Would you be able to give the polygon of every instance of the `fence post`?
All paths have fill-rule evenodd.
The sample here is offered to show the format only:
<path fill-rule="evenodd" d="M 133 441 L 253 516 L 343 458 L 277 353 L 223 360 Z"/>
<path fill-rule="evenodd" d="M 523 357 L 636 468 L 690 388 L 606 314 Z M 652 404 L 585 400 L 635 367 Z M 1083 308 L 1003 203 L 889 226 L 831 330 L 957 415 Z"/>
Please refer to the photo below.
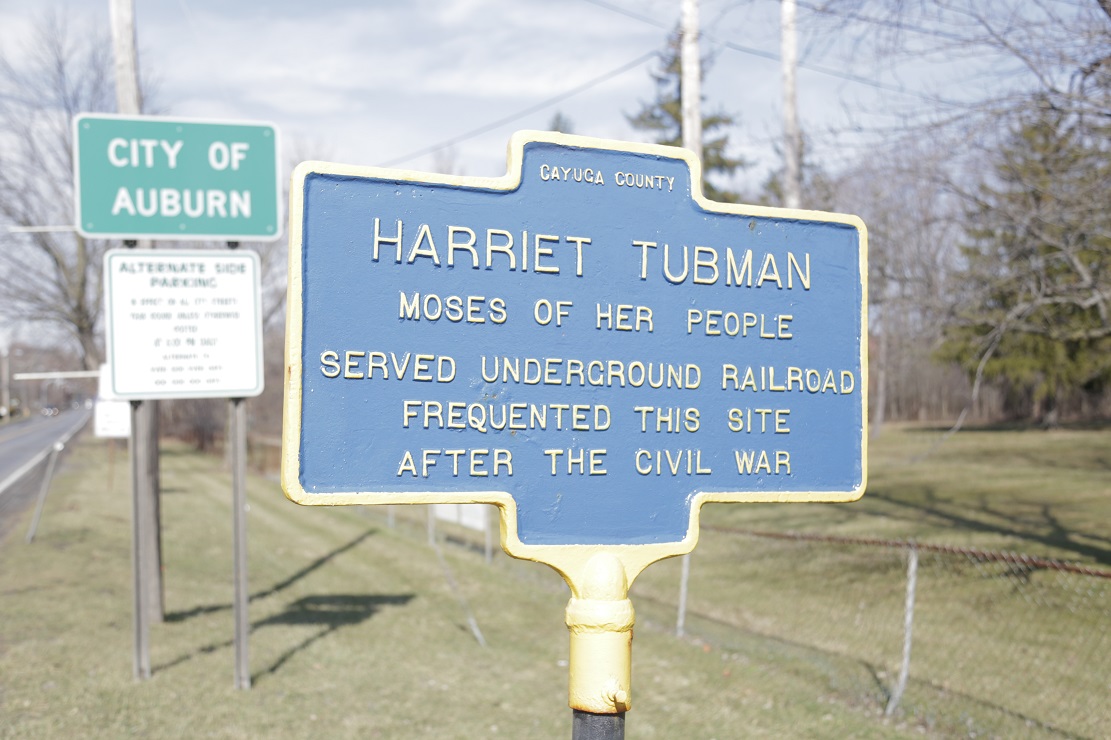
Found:
<path fill-rule="evenodd" d="M 918 550 L 915 542 L 911 541 L 908 545 L 907 581 L 904 624 L 904 639 L 902 661 L 897 683 L 891 695 L 885 711 L 885 716 L 891 716 L 896 710 L 905 690 L 909 674 L 909 667 L 911 654 L 918 561 Z"/>
<path fill-rule="evenodd" d="M 484 542 L 484 560 L 487 565 L 491 564 L 493 559 L 493 544 L 491 506 L 483 506 Z"/>
<path fill-rule="evenodd" d="M 55 443 L 52 449 L 44 476 L 41 482 L 40 490 L 32 522 L 25 539 L 28 544 L 33 542 L 51 483 L 54 470 L 58 456 L 64 448 L 64 444 L 60 441 Z"/>
<path fill-rule="evenodd" d="M 676 628 L 676 636 L 681 638 L 685 636 L 685 627 L 688 593 L 688 587 L 690 571 L 690 562 L 691 554 L 688 553 L 682 556 L 682 562 Z"/>

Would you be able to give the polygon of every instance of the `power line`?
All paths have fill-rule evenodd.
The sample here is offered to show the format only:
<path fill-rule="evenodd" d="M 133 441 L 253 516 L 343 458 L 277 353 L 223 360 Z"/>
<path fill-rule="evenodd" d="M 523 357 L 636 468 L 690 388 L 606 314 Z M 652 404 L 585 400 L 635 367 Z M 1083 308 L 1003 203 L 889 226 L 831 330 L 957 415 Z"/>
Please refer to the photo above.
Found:
<path fill-rule="evenodd" d="M 964 104 L 935 97 L 913 91 L 901 86 L 891 85 L 857 75 L 847 73 L 831 68 L 800 61 L 799 67 L 810 71 L 867 86 L 886 92 L 892 92 L 920 99 L 932 103 L 949 107 L 968 107 Z M 730 50 L 776 62 L 782 61 L 779 53 L 739 44 L 721 39 L 706 31 L 702 31 L 701 35 L 710 41 Z M 625 9 L 602 0 L 582 0 L 589 3 L 662 29 L 670 31 L 674 26 Z"/>
<path fill-rule="evenodd" d="M 867 23 L 899 31 L 904 31 L 926 36 L 953 41 L 962 42 L 968 40 L 958 35 L 935 29 L 931 29 L 898 21 L 893 21 L 873 16 L 868 16 L 852 11 L 839 11 L 826 6 L 820 6 L 805 2 L 799 2 L 799 6 L 818 14 Z"/>
<path fill-rule="evenodd" d="M 59 232 L 73 232 L 77 229 L 71 225 L 49 225 L 47 226 L 6 226 L 9 233 L 36 233 Z"/>
<path fill-rule="evenodd" d="M 670 31 L 671 29 L 676 27 L 676 24 L 668 25 L 649 17 L 626 9 L 602 0 L 583 0 L 586 2 L 593 4 L 611 11 L 662 29 Z"/>
<path fill-rule="evenodd" d="M 657 50 L 642 55 L 631 61 L 569 90 L 478 128 L 441 142 L 384 162 L 379 166 L 388 167 L 437 151 L 498 128 L 506 124 L 532 114 L 573 96 L 626 72 L 657 56 Z"/>
<path fill-rule="evenodd" d="M 847 73 L 831 68 L 804 62 L 800 62 L 798 66 L 806 70 L 867 86 L 886 92 L 893 92 L 912 97 L 928 102 L 948 107 L 968 107 L 967 104 L 951 101 L 917 92 L 898 85 L 891 85 L 857 75 Z M 731 42 L 719 40 L 710 35 L 705 34 L 710 40 L 720 44 L 726 48 L 779 61 L 780 55 L 752 49 L 735 44 Z"/>

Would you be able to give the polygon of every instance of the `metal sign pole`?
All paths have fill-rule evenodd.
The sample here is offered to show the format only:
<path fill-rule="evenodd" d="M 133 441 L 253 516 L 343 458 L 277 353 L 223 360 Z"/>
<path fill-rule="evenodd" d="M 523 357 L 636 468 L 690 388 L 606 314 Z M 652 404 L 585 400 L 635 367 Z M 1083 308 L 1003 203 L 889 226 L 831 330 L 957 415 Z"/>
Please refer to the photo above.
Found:
<path fill-rule="evenodd" d="M 235 667 L 234 685 L 236 689 L 249 689 L 251 685 L 249 665 L 249 615 L 248 564 L 246 522 L 247 505 L 246 494 L 247 423 L 245 399 L 241 397 L 229 398 L 231 461 L 233 480 L 233 493 L 232 498 L 233 520 L 234 599 L 233 612 L 234 619 Z M 239 247 L 239 241 L 227 241 L 227 248 L 234 250 Z"/>
<path fill-rule="evenodd" d="M 625 740 L 625 714 L 594 714 L 575 709 L 573 713 L 572 740 Z"/>
<path fill-rule="evenodd" d="M 246 492 L 246 406 L 243 398 L 229 399 L 229 410 L 232 420 L 233 520 L 235 653 L 235 689 L 249 689 L 251 685 L 248 650 L 249 630 L 248 608 L 249 600 L 247 575 Z"/>
<path fill-rule="evenodd" d="M 133 616 L 134 628 L 133 673 L 136 680 L 145 680 L 151 677 L 151 665 L 149 649 L 149 630 L 145 571 L 147 562 L 144 551 L 143 523 L 145 510 L 143 493 L 144 465 L 147 459 L 147 445 L 150 438 L 141 431 L 144 424 L 144 401 L 131 401 L 132 433 L 130 443 L 130 453 L 132 496 L 132 555 L 133 577 Z"/>
<path fill-rule="evenodd" d="M 132 489 L 136 502 L 133 512 L 137 520 L 133 529 L 135 553 L 142 561 L 142 569 L 136 572 L 136 587 L 145 590 L 140 603 L 145 611 L 143 630 L 151 622 L 160 623 L 164 621 L 164 603 L 162 575 L 160 509 L 159 410 L 158 401 L 144 400 L 133 404 L 131 435 L 132 445 Z M 149 240 L 125 240 L 124 244 L 129 249 L 150 247 Z M 150 674 L 148 654 L 146 672 L 138 678 L 149 678 Z"/>
<path fill-rule="evenodd" d="M 149 566 L 146 571 L 146 586 L 148 590 L 148 612 L 151 623 L 162 623 L 164 619 L 164 591 L 162 570 L 160 483 L 160 409 L 158 400 L 144 401 L 145 431 L 149 438 L 146 455 L 146 480 L 144 493 L 147 503 L 144 525 L 144 534 L 147 539 L 146 547 Z"/>

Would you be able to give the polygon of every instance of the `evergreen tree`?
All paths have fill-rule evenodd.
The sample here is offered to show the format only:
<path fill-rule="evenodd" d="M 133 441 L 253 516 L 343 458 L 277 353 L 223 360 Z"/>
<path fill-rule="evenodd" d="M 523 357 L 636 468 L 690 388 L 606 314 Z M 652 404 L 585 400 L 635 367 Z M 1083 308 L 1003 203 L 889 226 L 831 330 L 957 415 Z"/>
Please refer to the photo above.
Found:
<path fill-rule="evenodd" d="M 959 361 L 971 374 L 1002 382 L 1011 411 L 1039 418 L 1043 423 L 1056 424 L 1061 404 L 1091 394 L 1103 394 L 1111 381 L 1111 192 L 1110 126 L 1042 104 L 1034 112 L 1025 114 L 997 156 L 991 180 L 980 185 L 967 220 L 964 275 L 965 296 L 945 334 L 942 356 Z"/>
<path fill-rule="evenodd" d="M 548 128 L 550 131 L 568 134 L 574 134 L 572 121 L 561 112 L 557 111 L 549 123 Z"/>
<path fill-rule="evenodd" d="M 641 111 L 626 118 L 634 129 L 651 133 L 655 143 L 681 147 L 682 139 L 680 34 L 676 31 L 669 36 L 667 47 L 659 56 L 660 69 L 651 73 L 656 89 L 656 96 L 653 101 L 642 104 Z M 703 117 L 702 126 L 702 143 L 703 194 L 712 201 L 737 203 L 740 195 L 714 185 L 707 177 L 712 174 L 730 176 L 739 168 L 748 166 L 742 158 L 730 156 L 728 152 L 728 129 L 737 122 L 732 115 L 720 111 Z M 707 59 L 702 60 L 703 77 L 710 64 Z"/>
<path fill-rule="evenodd" d="M 802 207 L 807 209 L 832 211 L 836 209 L 837 185 L 821 166 L 812 162 L 807 156 L 807 147 L 804 139 L 802 150 L 802 189 Z M 762 185 L 757 201 L 761 205 L 784 207 L 785 201 L 783 181 L 787 168 L 783 166 L 769 174 Z"/>

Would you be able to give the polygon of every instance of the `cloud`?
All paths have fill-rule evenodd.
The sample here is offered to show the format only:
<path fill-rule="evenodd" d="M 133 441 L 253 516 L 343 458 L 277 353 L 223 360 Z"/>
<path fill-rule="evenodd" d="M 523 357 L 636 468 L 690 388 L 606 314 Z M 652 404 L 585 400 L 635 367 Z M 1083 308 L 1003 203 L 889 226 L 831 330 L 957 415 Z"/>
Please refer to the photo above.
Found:
<path fill-rule="evenodd" d="M 171 115 L 270 121 L 278 125 L 287 141 L 315 142 L 329 157 L 374 165 L 455 138 L 528 108 L 662 47 L 679 14 L 675 0 L 609 0 L 653 20 L 651 24 L 583 0 L 316 0 L 179 0 L 135 4 L 144 77 L 159 80 L 159 100 Z M 704 81 L 706 110 L 736 113 L 740 123 L 730 133 L 734 149 L 766 168 L 779 162 L 773 146 L 781 131 L 778 63 L 722 47 L 729 40 L 773 52 L 778 48 L 778 12 L 774 4 L 734 4 L 724 10 L 707 2 L 702 11 L 704 29 L 718 41 L 704 47 L 715 56 Z M 502 174 L 506 142 L 514 129 L 546 128 L 557 110 L 571 120 L 576 132 L 607 138 L 645 140 L 645 134 L 630 129 L 625 118 L 655 96 L 648 63 L 545 109 L 451 147 L 459 167 L 473 174 Z M 799 76 L 801 114 L 815 154 L 825 156 L 823 130 L 869 114 L 876 106 L 876 92 L 803 71 Z M 0 43 L 11 54 L 41 11 L 57 6 L 77 25 L 107 29 L 108 11 L 105 0 L 55 0 L 50 4 L 0 0 Z M 405 166 L 431 166 L 431 156 L 422 156 Z M 852 99 L 855 109 L 846 112 L 844 101 Z M 823 44 L 819 56 L 838 44 Z"/>
<path fill-rule="evenodd" d="M 451 3 L 319 4 L 312 15 L 244 11 L 245 4 L 182 3 L 179 14 L 167 9 L 140 21 L 142 38 L 162 83 L 163 96 L 175 114 L 208 116 L 223 110 L 229 117 L 270 119 L 300 138 L 323 140 L 372 164 L 452 138 L 556 95 L 663 44 L 659 31 L 589 5 L 573 6 L 535 1 L 469 0 Z M 651 92 L 647 72 L 633 70 L 557 107 L 585 131 L 629 131 L 622 114 Z M 488 137 L 480 155 L 470 143 L 457 146 L 459 160 L 481 157 L 484 174 L 496 165 L 500 175 L 508 133 L 522 127 L 545 127 L 556 111 L 552 109 Z"/>

